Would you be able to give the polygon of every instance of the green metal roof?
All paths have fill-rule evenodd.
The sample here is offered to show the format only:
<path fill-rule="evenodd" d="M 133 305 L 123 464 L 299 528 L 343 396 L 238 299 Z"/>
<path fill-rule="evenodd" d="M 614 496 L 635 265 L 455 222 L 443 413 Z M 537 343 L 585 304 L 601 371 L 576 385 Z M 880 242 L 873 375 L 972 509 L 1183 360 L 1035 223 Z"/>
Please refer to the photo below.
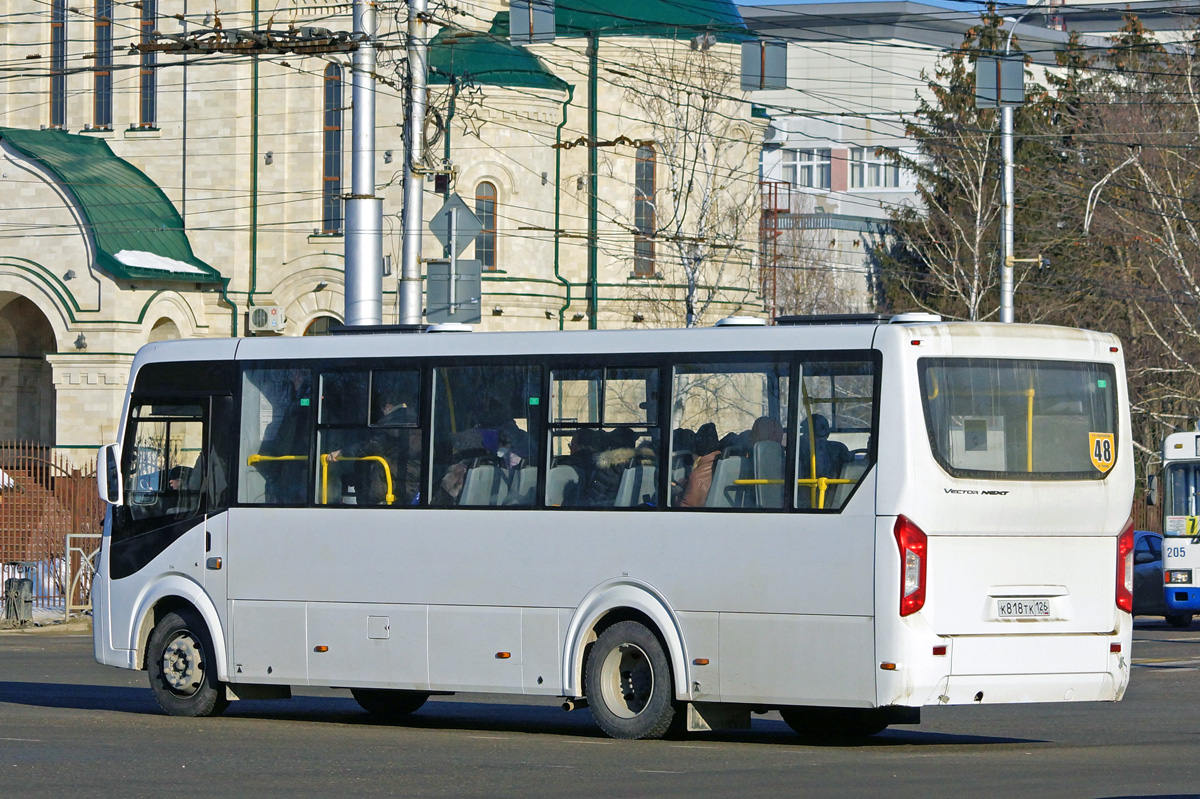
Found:
<path fill-rule="evenodd" d="M 503 16 L 503 31 L 498 33 L 484 33 L 444 27 L 430 42 L 428 61 L 430 67 L 429 84 L 449 84 L 451 75 L 459 80 L 469 78 L 480 84 L 566 91 L 569 85 L 549 71 L 536 56 L 522 48 L 511 45 L 508 41 L 508 15 L 505 11 L 493 21 L 493 32 Z"/>
<path fill-rule="evenodd" d="M 0 138 L 13 149 L 43 166 L 74 199 L 96 253 L 96 267 L 118 279 L 215 283 L 223 279 L 217 270 L 195 257 L 183 227 L 182 219 L 162 190 L 140 170 L 114 154 L 103 139 L 53 130 L 29 130 L 0 127 Z"/>
<path fill-rule="evenodd" d="M 556 0 L 556 29 L 559 36 L 577 36 L 592 32 L 609 36 L 618 35 L 660 38 L 690 38 L 705 32 L 713 32 L 721 39 L 740 41 L 754 38 L 747 29 L 733 0 L 589 0 Z"/>

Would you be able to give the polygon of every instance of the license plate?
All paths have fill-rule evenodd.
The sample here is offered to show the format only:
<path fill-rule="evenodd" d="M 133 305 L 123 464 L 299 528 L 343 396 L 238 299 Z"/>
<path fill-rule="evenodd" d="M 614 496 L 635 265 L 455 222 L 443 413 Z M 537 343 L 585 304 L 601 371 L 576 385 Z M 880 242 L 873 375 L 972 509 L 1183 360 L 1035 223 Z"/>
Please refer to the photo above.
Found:
<path fill-rule="evenodd" d="M 1050 613 L 1050 601 L 1046 598 L 1027 598 L 1023 599 L 997 599 L 997 615 L 1001 618 L 1031 618 L 1048 617 Z"/>

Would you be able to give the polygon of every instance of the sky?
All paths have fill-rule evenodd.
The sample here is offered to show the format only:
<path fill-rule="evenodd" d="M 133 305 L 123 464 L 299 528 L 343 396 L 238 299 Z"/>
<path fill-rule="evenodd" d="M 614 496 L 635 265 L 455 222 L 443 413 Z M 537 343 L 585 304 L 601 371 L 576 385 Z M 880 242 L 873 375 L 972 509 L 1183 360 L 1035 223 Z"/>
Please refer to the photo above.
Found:
<path fill-rule="evenodd" d="M 917 3 L 958 10 L 976 10 L 983 7 L 984 3 L 977 3 L 970 0 L 912 0 Z M 734 0 L 738 6 L 753 5 L 801 5 L 832 2 L 830 0 L 779 0 L 779 2 L 771 2 L 771 0 Z M 876 2 L 880 0 L 837 0 L 837 2 L 847 3 L 864 2 Z"/>

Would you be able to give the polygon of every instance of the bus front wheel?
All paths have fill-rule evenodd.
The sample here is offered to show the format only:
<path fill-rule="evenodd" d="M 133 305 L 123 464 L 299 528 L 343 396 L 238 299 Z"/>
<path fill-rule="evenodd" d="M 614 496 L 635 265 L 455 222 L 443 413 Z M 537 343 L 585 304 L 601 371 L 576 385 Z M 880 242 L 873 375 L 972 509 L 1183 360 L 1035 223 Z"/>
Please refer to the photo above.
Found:
<path fill-rule="evenodd" d="M 155 626 L 148 641 L 147 669 L 152 691 L 158 704 L 168 715 L 194 717 L 220 714 L 229 705 L 222 686 L 216 679 L 216 662 L 210 634 L 202 618 L 194 610 L 183 609 L 166 614 Z"/>
<path fill-rule="evenodd" d="M 797 734 L 809 739 L 854 739 L 867 737 L 881 732 L 888 727 L 888 723 L 879 712 L 868 709 L 855 708 L 783 707 L 779 711 L 784 720 Z"/>
<path fill-rule="evenodd" d="M 645 626 L 635 621 L 623 621 L 603 631 L 592 647 L 586 662 L 584 685 L 591 713 L 602 730 L 611 737 L 621 739 L 648 739 L 659 738 L 676 728 L 676 719 L 682 719 L 675 702 L 670 666 L 664 648 L 655 634 Z"/>
<path fill-rule="evenodd" d="M 428 698 L 428 694 L 416 691 L 354 688 L 350 691 L 358 704 L 370 714 L 386 719 L 396 719 L 412 714 L 423 706 Z"/>
<path fill-rule="evenodd" d="M 1181 613 L 1179 614 L 1167 614 L 1165 617 L 1166 621 L 1172 626 L 1180 628 L 1189 628 L 1193 620 L 1193 614 L 1189 613 Z"/>

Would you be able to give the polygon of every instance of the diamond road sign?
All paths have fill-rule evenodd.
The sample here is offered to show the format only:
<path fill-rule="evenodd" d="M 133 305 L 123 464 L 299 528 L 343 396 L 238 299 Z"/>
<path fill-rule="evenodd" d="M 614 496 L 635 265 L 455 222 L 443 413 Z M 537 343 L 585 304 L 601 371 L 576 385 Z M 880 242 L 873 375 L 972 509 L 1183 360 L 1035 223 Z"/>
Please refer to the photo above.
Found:
<path fill-rule="evenodd" d="M 483 227 L 482 223 L 478 218 L 466 205 L 458 194 L 454 193 L 450 195 L 442 207 L 434 216 L 430 223 L 430 230 L 443 246 L 450 246 L 453 239 L 453 255 L 458 256 L 472 243 Z"/>

